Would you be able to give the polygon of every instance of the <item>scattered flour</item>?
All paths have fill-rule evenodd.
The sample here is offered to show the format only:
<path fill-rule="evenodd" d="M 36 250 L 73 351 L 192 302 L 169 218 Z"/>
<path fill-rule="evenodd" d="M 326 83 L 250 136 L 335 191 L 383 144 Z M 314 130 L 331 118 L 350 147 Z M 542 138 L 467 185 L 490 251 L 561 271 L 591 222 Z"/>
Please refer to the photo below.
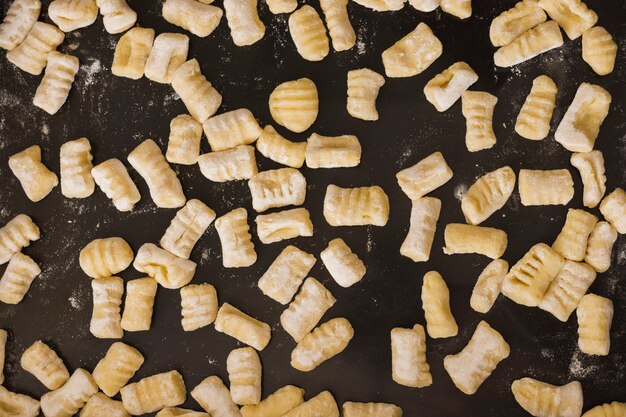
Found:
<path fill-rule="evenodd" d="M 468 188 L 467 185 L 463 184 L 458 184 L 454 189 L 454 195 L 456 200 L 461 201 L 463 197 L 467 192 Z"/>
<path fill-rule="evenodd" d="M 92 58 L 87 58 L 90 63 L 81 66 L 79 71 L 84 79 L 84 83 L 83 88 L 85 92 L 88 87 L 94 84 L 96 80 L 99 73 L 103 70 L 100 60 Z"/>
<path fill-rule="evenodd" d="M 569 373 L 571 377 L 578 378 L 583 378 L 590 374 L 598 370 L 598 365 L 588 365 L 584 363 L 585 358 L 578 349 L 573 353 L 571 359 L 569 369 Z"/>
<path fill-rule="evenodd" d="M 75 289 L 72 293 L 68 300 L 69 301 L 72 308 L 79 311 L 83 309 L 85 304 L 85 300 L 86 296 L 85 296 L 84 292 L 79 289 Z"/>

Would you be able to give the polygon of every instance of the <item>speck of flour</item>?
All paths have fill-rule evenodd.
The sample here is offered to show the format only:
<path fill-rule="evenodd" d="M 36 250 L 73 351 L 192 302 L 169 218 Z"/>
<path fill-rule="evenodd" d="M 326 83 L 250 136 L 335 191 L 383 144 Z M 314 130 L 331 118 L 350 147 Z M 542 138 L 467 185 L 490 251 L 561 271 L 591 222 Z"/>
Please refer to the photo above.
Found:
<path fill-rule="evenodd" d="M 93 85 L 98 75 L 102 70 L 102 66 L 100 61 L 93 58 L 89 58 L 90 63 L 81 66 L 80 71 L 84 79 L 84 90 Z"/>
<path fill-rule="evenodd" d="M 454 189 L 454 194 L 455 198 L 459 201 L 461 201 L 463 197 L 467 192 L 468 188 L 467 185 L 463 184 L 458 184 Z"/>
<path fill-rule="evenodd" d="M 597 370 L 598 366 L 594 365 L 587 365 L 582 362 L 586 359 L 582 356 L 580 351 L 576 350 L 571 357 L 569 369 L 569 373 L 572 377 L 579 378 L 583 378 Z"/>
<path fill-rule="evenodd" d="M 85 296 L 84 292 L 79 289 L 75 289 L 72 293 L 68 300 L 69 301 L 72 308 L 76 310 L 82 310 L 85 304 Z"/>

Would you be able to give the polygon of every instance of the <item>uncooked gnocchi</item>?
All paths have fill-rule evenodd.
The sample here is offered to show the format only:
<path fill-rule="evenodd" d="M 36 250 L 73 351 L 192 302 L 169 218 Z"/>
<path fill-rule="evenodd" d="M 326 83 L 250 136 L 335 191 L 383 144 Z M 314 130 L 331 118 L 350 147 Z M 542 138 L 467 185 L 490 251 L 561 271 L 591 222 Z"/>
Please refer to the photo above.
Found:
<path fill-rule="evenodd" d="M 30 200 L 34 202 L 42 201 L 58 184 L 58 178 L 56 174 L 48 169 L 41 161 L 41 148 L 37 145 L 33 145 L 16 154 L 9 157 L 9 167 L 15 176 L 19 181 L 25 193 Z"/>
<path fill-rule="evenodd" d="M 419 23 L 415 29 L 382 53 L 382 59 L 386 74 L 389 77 L 395 78 L 402 77 L 412 77 L 422 72 L 430 66 L 443 52 L 443 47 L 441 42 L 433 33 L 429 26 L 424 23 Z"/>
<path fill-rule="evenodd" d="M 284 82 L 277 86 L 270 95 L 269 100 L 269 108 L 272 118 L 280 125 L 294 132 L 299 133 L 303 132 L 309 128 L 314 123 L 317 118 L 319 107 L 319 101 L 317 89 L 315 83 L 311 80 L 307 78 L 301 78 L 296 80 Z"/>
<path fill-rule="evenodd" d="M 290 15 L 288 22 L 290 34 L 298 52 L 306 61 L 321 61 L 329 54 L 329 41 L 326 33 L 326 29 L 319 15 L 315 9 L 308 5 L 304 5 Z"/>
<path fill-rule="evenodd" d="M 387 223 L 389 216 L 389 200 L 386 194 L 382 188 L 378 186 L 347 188 L 341 188 L 332 184 L 327 187 L 323 207 L 323 213 L 326 220 L 331 226 L 359 226 L 368 225 L 383 226 Z"/>
<path fill-rule="evenodd" d="M 472 225 L 476 225 L 481 223 L 487 219 L 496 211 L 502 208 L 506 203 L 514 190 L 516 178 L 514 172 L 510 167 L 506 166 L 486 174 L 478 179 L 467 191 L 464 195 L 461 201 L 461 208 L 467 222 Z"/>
<path fill-rule="evenodd" d="M 167 251 L 162 249 L 151 243 L 146 243 L 140 247 L 132 266 L 138 271 L 146 273 L 158 283 L 165 288 L 172 289 L 180 288 L 189 283 L 192 279 L 195 273 L 196 267 L 196 263 L 190 260 L 176 256 Z"/>
<path fill-rule="evenodd" d="M 18 45 L 22 43 L 37 20 L 40 14 L 41 8 L 41 4 L 40 0 L 16 0 L 12 1 L 0 26 L 0 47 L 8 51 L 15 49 Z"/>
<path fill-rule="evenodd" d="M 222 248 L 222 260 L 224 267 L 229 268 L 247 267 L 255 263 L 257 259 L 257 255 L 254 248 L 249 231 L 248 218 L 247 211 L 243 208 L 238 208 L 218 218 L 215 222 L 215 227 L 218 233 Z"/>

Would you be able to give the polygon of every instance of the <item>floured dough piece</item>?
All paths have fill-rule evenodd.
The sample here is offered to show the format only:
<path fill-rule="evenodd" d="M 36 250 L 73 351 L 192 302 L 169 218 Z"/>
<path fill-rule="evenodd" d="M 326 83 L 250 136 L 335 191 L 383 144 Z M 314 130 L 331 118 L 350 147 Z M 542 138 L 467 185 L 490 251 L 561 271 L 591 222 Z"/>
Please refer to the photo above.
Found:
<path fill-rule="evenodd" d="M 33 100 L 33 104 L 52 115 L 56 114 L 66 101 L 75 78 L 75 76 L 79 69 L 79 59 L 73 56 L 60 53 L 56 51 L 52 51 L 49 55 L 44 77 L 43 77 Z"/>
<path fill-rule="evenodd" d="M 323 391 L 323 392 L 303 403 L 289 412 L 283 415 L 282 417 L 312 417 L 316 416 L 331 417 L 339 417 L 339 410 L 336 402 L 332 395 L 329 391 Z"/>
<path fill-rule="evenodd" d="M 364 264 L 359 258 L 342 239 L 336 238 L 329 242 L 328 246 L 319 254 L 326 268 L 337 283 L 344 288 L 350 287 L 360 281 L 366 273 L 366 268 Z"/>
<path fill-rule="evenodd" d="M 155 298 L 158 289 L 158 285 L 154 279 L 147 277 L 132 280 L 127 282 L 126 295 L 124 306 L 124 311 L 121 322 L 122 328 L 126 331 L 145 331 L 149 330 L 151 325 Z"/>
<path fill-rule="evenodd" d="M 473 152 L 491 148 L 495 145 L 497 140 L 493 128 L 493 115 L 495 107 L 498 101 L 497 97 L 489 93 L 480 91 L 466 91 L 462 93 L 462 113 L 466 119 L 466 131 L 465 140 L 468 151 Z"/>
<path fill-rule="evenodd" d="M 178 257 L 162 249 L 151 243 L 147 243 L 141 246 L 133 263 L 133 267 L 140 272 L 144 272 L 165 288 L 172 289 L 178 289 L 188 284 L 192 279 L 195 273 L 196 267 L 196 263 L 190 260 Z"/>
<path fill-rule="evenodd" d="M 351 49 L 356 44 L 356 35 L 349 18 L 347 6 L 348 6 L 348 0 L 320 0 L 320 4 L 328 27 L 333 46 L 336 51 L 343 51 Z"/>
<path fill-rule="evenodd" d="M 578 346 L 581 352 L 592 355 L 608 356 L 611 343 L 610 331 L 614 312 L 613 304 L 610 299 L 592 294 L 587 294 L 581 299 L 577 308 L 578 330 Z"/>
<path fill-rule="evenodd" d="M 269 100 L 269 106 L 270 112 L 274 120 L 280 125 L 294 132 L 299 133 L 303 132 L 309 128 L 315 121 L 318 114 L 319 102 L 317 89 L 313 81 L 307 78 L 302 78 L 297 80 L 282 83 L 276 87 L 270 95 Z"/>
<path fill-rule="evenodd" d="M 508 242 L 507 234 L 502 230 L 494 228 L 455 223 L 451 223 L 446 226 L 444 233 L 445 246 L 443 250 L 446 255 L 475 253 L 484 255 L 492 259 L 498 259 L 503 255 L 506 249 Z"/>
<path fill-rule="evenodd" d="M 574 195 L 574 185 L 572 177 L 568 169 L 547 170 L 537 170 L 521 169 L 519 173 L 518 188 L 522 205 L 526 206 L 547 205 L 567 205 Z"/>
<path fill-rule="evenodd" d="M 284 305 L 290 302 L 296 292 L 316 261 L 316 257 L 303 251 L 292 245 L 288 245 L 272 263 L 268 269 L 261 277 L 258 282 L 259 289 L 267 296 Z"/>
<path fill-rule="evenodd" d="M 264 171 L 253 176 L 248 182 L 252 198 L 253 208 L 258 212 L 266 211 L 267 209 L 292 205 L 298 206 L 304 203 L 306 195 L 306 180 L 299 170 L 291 168 L 283 168 L 279 169 Z"/>
<path fill-rule="evenodd" d="M 611 403 L 606 403 L 595 407 L 584 413 L 582 417 L 620 417 L 626 414 L 626 403 L 618 402 L 613 402 Z"/>
<path fill-rule="evenodd" d="M 218 376 L 210 376 L 204 380 L 191 391 L 191 395 L 202 408 L 208 412 L 211 417 L 241 417 L 238 407 L 233 401 L 229 390 Z"/>
<path fill-rule="evenodd" d="M 440 41 L 433 33 L 429 26 L 424 23 L 419 23 L 415 29 L 382 53 L 382 58 L 385 69 L 386 75 L 393 78 L 402 77 L 412 77 L 422 72 L 430 66 L 443 52 L 443 47 Z"/>
<path fill-rule="evenodd" d="M 271 335 L 271 330 L 269 325 L 253 318 L 240 310 L 225 302 L 219 309 L 215 323 L 215 330 L 226 334 L 260 351 L 264 349 L 270 341 Z"/>
<path fill-rule="evenodd" d="M 63 31 L 67 33 L 77 29 L 89 26 L 96 21 L 98 14 L 98 7 L 95 0 L 53 0 L 48 7 L 48 15 L 53 22 Z"/>
<path fill-rule="evenodd" d="M 257 0 L 224 0 L 223 5 L 225 10 L 227 21 L 233 41 L 238 46 L 248 46 L 253 44 L 262 39 L 265 33 L 265 26 L 258 16 L 257 4 Z"/>
<path fill-rule="evenodd" d="M 378 120 L 379 116 L 376 107 L 376 100 L 378 96 L 380 88 L 385 84 L 385 80 L 383 76 L 367 68 L 348 71 L 347 88 L 347 111 L 353 117 L 368 121 L 373 121 Z"/>
<path fill-rule="evenodd" d="M 54 391 L 50 391 L 41 397 L 41 410 L 46 417 L 69 417 L 75 415 L 86 403 L 90 398 L 98 392 L 98 387 L 90 374 L 85 370 L 80 368 L 75 371 L 67 382 L 60 388 Z"/>
<path fill-rule="evenodd" d="M 197 36 L 202 37 L 207 37 L 216 29 L 220 22 L 224 12 L 218 7 L 211 5 L 204 1 L 202 2 L 194 0 L 166 0 L 163 4 L 162 14 L 165 20 L 188 31 Z"/>
<path fill-rule="evenodd" d="M 329 42 L 324 24 L 316 10 L 312 7 L 308 5 L 304 5 L 290 15 L 288 22 L 290 34 L 298 52 L 305 60 L 314 62 L 323 60 L 329 54 Z"/>
<path fill-rule="evenodd" d="M 184 331 L 193 331 L 207 326 L 215 321 L 218 309 L 218 302 L 216 289 L 211 285 L 206 283 L 197 285 L 187 285 L 181 289 L 181 312 L 182 318 L 181 323 Z"/>
<path fill-rule="evenodd" d="M 130 414 L 124 409 L 122 401 L 116 401 L 101 393 L 97 393 L 90 398 L 80 412 L 80 417 L 98 417 L 105 415 L 108 417 L 130 417 Z"/>
<path fill-rule="evenodd" d="M 493 45 L 497 47 L 508 45 L 524 33 L 537 25 L 546 21 L 547 17 L 544 11 L 539 5 L 537 0 L 521 0 L 514 7 L 503 12 L 495 18 L 493 20 L 490 26 L 490 39 Z"/>
<path fill-rule="evenodd" d="M 41 8 L 41 4 L 40 0 L 13 0 L 9 7 L 3 20 L 0 26 L 0 48 L 10 51 L 22 43 L 37 20 L 40 14 Z"/>
<path fill-rule="evenodd" d="M 307 139 L 306 156 L 306 163 L 307 167 L 316 169 L 319 168 L 345 168 L 358 166 L 360 162 L 362 152 L 360 143 L 357 137 L 353 135 L 329 136 L 324 136 L 314 133 Z"/>
<path fill-rule="evenodd" d="M 266 0 L 266 3 L 272 14 L 292 13 L 296 9 L 298 5 L 297 0 Z"/>
<path fill-rule="evenodd" d="M 510 167 L 506 166 L 486 174 L 478 179 L 467 191 L 463 197 L 461 203 L 461 208 L 468 224 L 476 225 L 481 223 L 487 219 L 496 211 L 502 208 L 506 203 L 515 188 L 516 177 L 514 172 Z"/>
<path fill-rule="evenodd" d="M 15 254 L 19 252 L 25 247 L 29 246 L 30 242 L 40 239 L 40 230 L 29 216 L 24 214 L 19 214 L 4 225 L 0 230 L 0 265 L 9 261 Z"/>
<path fill-rule="evenodd" d="M 180 405 L 185 401 L 187 392 L 182 375 L 176 371 L 170 371 L 143 378 L 137 382 L 127 385 L 120 391 L 123 404 L 125 409 L 132 415 L 139 415 L 158 411 L 165 407 L 172 407 Z"/>
<path fill-rule="evenodd" d="M 199 64 L 196 59 L 191 59 L 183 64 L 171 75 L 170 80 L 172 86 L 175 91 L 181 98 L 187 109 L 193 118 L 198 122 L 203 123 L 217 111 L 222 101 L 222 97 L 201 72 Z"/>
<path fill-rule="evenodd" d="M 291 366 L 298 370 L 305 372 L 309 372 L 321 364 L 344 350 L 354 335 L 354 331 L 349 321 L 344 318 L 334 318 L 322 324 L 303 338 L 292 352 L 291 357 Z"/>
<path fill-rule="evenodd" d="M 562 268 L 551 283 L 542 300 L 539 305 L 540 308 L 551 313 L 558 319 L 564 322 L 568 320 L 570 315 L 576 308 L 580 301 L 594 281 L 596 277 L 596 273 L 588 264 L 574 262 L 570 260 L 566 260 Z"/>
<path fill-rule="evenodd" d="M 600 205 L 600 211 L 606 220 L 621 234 L 626 234 L 626 193 L 623 189 L 618 187 L 611 193 L 606 196 L 602 201 Z"/>
<path fill-rule="evenodd" d="M 91 280 L 91 284 L 93 293 L 93 307 L 90 325 L 90 333 L 97 338 L 106 339 L 120 339 L 123 335 L 123 330 L 121 326 L 121 320 L 120 307 L 122 303 L 124 288 L 124 281 L 118 277 L 108 277 Z"/>
<path fill-rule="evenodd" d="M 394 404 L 382 403 L 365 403 L 349 402 L 350 401 L 343 403 L 343 417 L 402 417 L 402 409 Z"/>
<path fill-rule="evenodd" d="M 617 45 L 610 34 L 602 27 L 596 26 L 585 31 L 582 36 L 583 60 L 588 63 L 595 72 L 599 75 L 608 75 L 613 71 L 615 63 L 617 51 Z"/>
<path fill-rule="evenodd" d="M 122 342 L 115 342 L 109 348 L 105 356 L 97 364 L 93 372 L 93 378 L 103 392 L 108 396 L 113 397 L 125 386 L 144 363 L 144 357 L 138 350 Z"/>
<path fill-rule="evenodd" d="M 465 19 L 469 18 L 472 14 L 472 7 L 471 0 L 441 0 L 440 5 L 442 11 L 457 17 L 461 19 Z"/>
<path fill-rule="evenodd" d="M 587 153 L 574 153 L 570 159 L 570 163 L 579 171 L 583 184 L 583 203 L 585 207 L 593 208 L 599 204 L 606 191 L 606 181 L 604 159 L 602 152 L 597 149 Z"/>
<path fill-rule="evenodd" d="M 396 175 L 399 185 L 406 195 L 412 200 L 416 200 L 440 187 L 451 179 L 453 175 L 452 171 L 445 160 L 441 152 L 435 152 L 411 167 L 399 171 Z"/>
<path fill-rule="evenodd" d="M 147 28 L 134 27 L 124 34 L 119 40 L 116 46 L 111 70 L 112 74 L 120 77 L 124 77 L 136 80 L 142 78 L 145 72 L 146 64 L 150 54 L 155 36 L 155 30 Z"/>
<path fill-rule="evenodd" d="M 12 256 L 0 280 L 0 302 L 8 304 L 17 304 L 21 302 L 26 295 L 34 279 L 41 273 L 41 269 L 35 261 L 28 256 L 18 252 Z M 1 366 L 2 361 L 0 361 L 0 370 Z"/>
<path fill-rule="evenodd" d="M 125 270 L 130 265 L 133 260 L 134 255 L 132 250 L 128 243 L 122 238 L 118 237 L 109 237 L 111 238 L 96 239 L 87 244 L 80 252 L 79 262 L 82 270 L 89 276 L 93 278 L 103 278 L 111 276 Z"/>
<path fill-rule="evenodd" d="M 470 66 L 464 62 L 457 62 L 436 76 L 428 82 L 424 88 L 424 93 L 428 101 L 440 112 L 448 110 L 462 95 L 468 88 L 478 80 L 478 76 Z"/>
<path fill-rule="evenodd" d="M 522 34 L 508 45 L 502 47 L 495 52 L 494 57 L 494 62 L 496 66 L 503 67 L 510 67 L 531 59 L 545 52 L 563 45 L 563 38 L 558 24 L 551 20 L 540 24 Z"/>
<path fill-rule="evenodd" d="M 43 22 L 37 21 L 33 25 L 25 39 L 17 46 L 6 54 L 7 60 L 22 70 L 34 75 L 40 75 L 46 65 L 49 53 L 56 49 L 62 43 L 65 38 L 65 34 L 55 26 Z"/>
<path fill-rule="evenodd" d="M 473 310 L 482 313 L 487 313 L 492 307 L 501 291 L 502 284 L 509 268 L 508 262 L 501 259 L 496 259 L 489 263 L 481 273 L 473 289 L 470 301 L 470 305 Z"/>
<path fill-rule="evenodd" d="M 160 241 L 160 245 L 169 252 L 181 258 L 189 259 L 192 250 L 197 242 L 202 236 L 206 230 L 216 217 L 215 212 L 198 199 L 192 199 L 187 201 L 184 207 L 178 211 L 175 217 L 173 218 Z"/>
<path fill-rule="evenodd" d="M 95 187 L 95 183 L 91 172 L 93 168 L 92 162 L 91 145 L 87 137 L 67 142 L 61 146 L 60 152 L 61 190 L 63 195 L 70 198 L 85 198 L 93 194 Z"/>
<path fill-rule="evenodd" d="M 4 387 L 0 385 L 0 412 L 7 416 L 26 417 L 36 417 L 40 415 L 40 402 L 26 395 L 14 393 L 8 390 Z"/>
<path fill-rule="evenodd" d="M 561 386 L 556 386 L 527 377 L 516 380 L 511 384 L 511 389 L 517 402 L 522 408 L 535 417 L 580 417 L 583 405 L 583 393 L 581 384 L 577 381 Z"/>
<path fill-rule="evenodd" d="M 137 13 L 129 7 L 126 0 L 96 0 L 103 18 L 103 23 L 106 31 L 111 34 L 115 34 L 122 33 L 134 26 L 137 20 Z"/>
<path fill-rule="evenodd" d="M 583 210 L 577 209 L 569 209 L 565 223 L 560 233 L 551 247 L 562 256 L 567 259 L 575 261 L 582 261 L 585 256 L 588 238 L 595 226 L 598 220 L 596 216 Z"/>
<path fill-rule="evenodd" d="M 422 305 L 427 325 L 426 325 L 428 333 L 431 338 L 446 338 L 458 335 L 458 327 L 450 309 L 449 292 L 447 285 L 440 274 L 435 271 L 430 271 L 424 275 L 421 295 Z"/>
<path fill-rule="evenodd" d="M 389 199 L 383 189 L 378 186 L 347 188 L 341 188 L 331 184 L 327 187 L 324 202 L 323 213 L 326 220 L 331 226 L 358 226 L 369 225 L 382 226 L 386 225 L 389 217 Z"/>
<path fill-rule="evenodd" d="M 398 328 L 391 329 L 392 374 L 392 379 L 398 384 L 410 387 L 424 387 L 432 385 L 432 377 L 426 357 L 426 337 L 423 325 L 416 324 L 412 329 Z"/>
<path fill-rule="evenodd" d="M 229 353 L 226 361 L 230 384 L 230 394 L 234 403 L 239 405 L 258 404 L 261 399 L 261 389 L 262 371 L 260 359 L 256 351 L 250 347 L 246 347 L 233 350 Z"/>
<path fill-rule="evenodd" d="M 257 227 L 257 233 L 260 241 L 265 244 L 273 243 L 302 236 L 307 237 L 313 236 L 314 228 L 310 218 L 310 214 L 308 210 L 304 208 L 298 208 L 262 215 L 258 215 L 255 220 Z"/>
<path fill-rule="evenodd" d="M 222 260 L 224 267 L 229 268 L 246 267 L 255 263 L 257 259 L 257 255 L 254 248 L 249 231 L 248 218 L 247 211 L 243 208 L 238 208 L 218 218 L 215 222 L 215 227 L 219 236 L 222 248 Z"/>
<path fill-rule="evenodd" d="M 203 124 L 203 128 L 212 151 L 221 151 L 231 149 L 243 145 L 248 145 L 256 141 L 262 131 L 257 121 L 251 111 L 245 108 L 235 110 L 219 114 L 208 119 Z"/>
<path fill-rule="evenodd" d="M 189 39 L 186 35 L 175 33 L 161 33 L 155 38 L 145 66 L 145 76 L 149 79 L 161 83 L 169 83 L 174 72 L 187 60 L 189 45 Z"/>
<path fill-rule="evenodd" d="M 587 244 L 587 248 L 585 258 L 585 262 L 592 267 L 598 272 L 604 272 L 608 270 L 611 264 L 611 261 L 613 246 L 618 237 L 618 233 L 608 222 L 600 221 L 596 225 L 590 235 Z"/>
<path fill-rule="evenodd" d="M 551 18 L 555 20 L 563 29 L 571 40 L 576 39 L 582 35 L 584 31 L 594 26 L 598 19 L 597 15 L 594 11 L 589 9 L 581 0 L 539 0 L 539 4 Z"/>
<path fill-rule="evenodd" d="M 301 168 L 304 164 L 307 145 L 307 142 L 293 142 L 285 138 L 276 131 L 271 125 L 266 125 L 256 143 L 256 148 L 263 156 L 280 164 L 295 168 Z"/>
<path fill-rule="evenodd" d="M 19 181 L 26 195 L 31 201 L 36 202 L 40 201 L 46 197 L 58 184 L 58 178 L 56 174 L 48 169 L 41 161 L 41 148 L 37 145 L 33 145 L 9 157 L 8 165 L 12 172 Z"/>
<path fill-rule="evenodd" d="M 416 262 L 424 262 L 429 260 L 436 229 L 436 225 L 441 211 L 441 200 L 430 197 L 422 197 L 412 201 L 412 206 L 410 220 L 410 226 L 407 235 L 400 248 L 400 253 Z"/>
<path fill-rule="evenodd" d="M 304 402 L 304 390 L 292 385 L 288 385 L 279 389 L 256 405 L 246 405 L 240 409 L 242 417 L 282 417 L 290 411 L 297 407 Z"/>
<path fill-rule="evenodd" d="M 142 198 L 136 186 L 130 177 L 126 168 L 122 162 L 118 159 L 113 158 L 99 164 L 92 169 L 91 172 L 95 182 L 113 203 L 117 210 L 122 211 L 131 211 L 136 203 Z"/>
<path fill-rule="evenodd" d="M 541 75 L 533 80 L 533 84 L 531 90 L 524 103 L 517 118 L 515 126 L 515 131 L 521 136 L 530 140 L 541 140 L 547 137 L 550 130 L 550 124 L 556 103 L 557 87 L 553 80 L 547 76 Z"/>
<path fill-rule="evenodd" d="M 65 365 L 54 350 L 41 341 L 37 341 L 23 352 L 20 361 L 21 368 L 30 373 L 46 387 L 50 390 L 56 390 L 63 386 L 69 379 L 70 375 Z"/>

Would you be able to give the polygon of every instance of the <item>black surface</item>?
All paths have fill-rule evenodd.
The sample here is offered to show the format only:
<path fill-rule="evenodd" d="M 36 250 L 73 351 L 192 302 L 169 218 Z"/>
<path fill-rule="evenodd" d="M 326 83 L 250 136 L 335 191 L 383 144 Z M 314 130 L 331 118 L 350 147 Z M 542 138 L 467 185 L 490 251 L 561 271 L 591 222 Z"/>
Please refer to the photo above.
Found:
<path fill-rule="evenodd" d="M 260 3 L 260 16 L 267 26 L 266 36 L 254 46 L 239 48 L 232 44 L 225 18 L 209 39 L 191 38 L 190 56 L 199 59 L 204 73 L 225 98 L 220 111 L 249 107 L 263 126 L 272 122 L 266 103 L 270 92 L 280 82 L 306 76 L 316 82 L 320 98 L 320 117 L 310 130 L 298 136 L 276 126 L 288 139 L 303 140 L 313 131 L 326 135 L 357 134 L 364 150 L 361 165 L 352 169 L 302 170 L 308 181 L 306 204 L 315 226 L 315 236 L 265 246 L 253 237 L 259 257 L 257 264 L 245 269 L 222 268 L 219 239 L 212 225 L 190 256 L 199 265 L 194 283 L 209 282 L 217 287 L 220 302 L 229 302 L 273 326 L 272 341 L 262 353 L 264 397 L 287 383 L 302 386 L 308 399 L 323 389 L 330 389 L 340 404 L 347 400 L 392 402 L 402 406 L 405 416 L 462 416 L 527 415 L 515 402 L 509 388 L 513 380 L 527 375 L 559 385 L 577 379 L 584 385 L 585 409 L 612 400 L 626 401 L 626 294 L 623 273 L 626 262 L 626 241 L 620 235 L 615 247 L 611 270 L 598 276 L 590 291 L 611 298 L 615 305 L 610 356 L 590 357 L 578 352 L 575 313 L 565 325 L 541 310 L 522 307 L 501 296 L 487 316 L 469 309 L 470 290 L 489 259 L 475 255 L 447 256 L 442 253 L 444 225 L 464 220 L 454 192 L 472 184 L 478 176 L 504 165 L 519 168 L 570 168 L 575 179 L 576 193 L 568 207 L 582 207 L 582 186 L 577 171 L 569 165 L 569 153 L 554 141 L 552 134 L 581 81 L 603 85 L 614 98 L 596 145 L 605 154 L 609 191 L 626 184 L 623 165 L 626 152 L 626 122 L 624 110 L 626 2 L 587 1 L 620 44 L 615 72 L 599 78 L 581 59 L 580 39 L 512 69 L 495 69 L 487 31 L 492 18 L 515 3 L 475 0 L 473 17 L 464 22 L 438 11 L 424 15 L 407 6 L 395 13 L 374 13 L 352 3 L 348 8 L 361 45 L 343 53 L 332 53 L 320 63 L 306 62 L 297 54 L 287 31 L 287 16 L 274 16 Z M 79 56 L 81 68 L 67 104 L 53 117 L 30 104 L 40 77 L 28 76 L 0 57 L 0 224 L 23 212 L 32 216 L 41 229 L 43 238 L 25 249 L 43 268 L 24 301 L 16 306 L 0 305 L 0 327 L 10 329 L 5 385 L 10 389 L 40 397 L 46 389 L 18 366 L 21 352 L 38 338 L 52 344 L 72 370 L 81 366 L 91 371 L 113 341 L 94 339 L 88 331 L 91 309 L 90 279 L 78 268 L 78 252 L 87 242 L 99 237 L 122 236 L 137 250 L 143 242 L 157 242 L 176 210 L 156 209 L 141 178 L 130 169 L 143 197 L 132 213 L 119 213 L 99 189 L 85 200 L 64 199 L 58 186 L 45 200 L 36 204 L 29 201 L 7 167 L 7 157 L 33 144 L 41 144 L 45 164 L 59 173 L 58 151 L 63 142 L 85 136 L 91 140 L 96 164 L 114 156 L 124 161 L 128 153 L 145 138 L 154 138 L 165 150 L 171 118 L 186 111 L 169 86 L 111 76 L 110 67 L 117 37 L 105 33 L 100 18 L 95 25 L 69 34 L 59 50 Z M 311 274 L 327 285 L 338 300 L 322 320 L 345 315 L 357 333 L 345 351 L 308 374 L 293 370 L 288 363 L 294 343 L 278 324 L 283 307 L 260 293 L 255 282 L 286 245 L 292 243 L 318 257 Z M 159 288 L 151 331 L 125 334 L 123 340 L 143 352 L 147 361 L 132 380 L 175 368 L 183 374 L 189 390 L 207 376 L 217 374 L 226 381 L 225 356 L 239 343 L 209 327 L 187 334 L 180 326 L 180 293 Z M 389 330 L 424 322 L 420 299 L 422 274 L 433 269 L 440 271 L 450 287 L 452 308 L 460 329 L 458 337 L 426 341 L 434 385 L 423 389 L 410 389 L 391 382 Z M 384 74 L 380 53 L 423 21 L 429 24 L 444 46 L 444 55 L 418 77 L 387 80 L 377 101 L 381 118 L 376 124 L 351 118 L 345 111 L 347 70 L 367 67 Z M 409 225 L 410 202 L 395 182 L 395 173 L 437 150 L 441 150 L 455 173 L 451 181 L 431 194 L 444 201 L 430 262 L 417 264 L 398 253 Z M 493 149 L 470 154 L 464 146 L 465 122 L 458 102 L 448 112 L 438 113 L 425 99 L 421 89 L 430 78 L 460 59 L 469 63 L 481 77 L 471 89 L 488 91 L 499 97 L 493 125 L 499 142 Z M 472 397 L 457 391 L 441 364 L 444 356 L 461 350 L 482 318 L 500 331 L 511 346 L 511 354 Z M 330 182 L 342 186 L 381 185 L 392 201 L 390 220 L 386 227 L 330 228 L 322 216 L 323 194 Z M 483 224 L 506 229 L 510 241 L 504 258 L 513 264 L 536 242 L 552 243 L 563 223 L 567 207 L 521 207 L 517 190 L 506 206 Z M 550 136 L 541 142 L 523 140 L 513 132 L 514 121 L 535 76 L 547 73 L 560 88 Z M 215 184 L 202 177 L 197 166 L 176 166 L 188 198 L 200 198 L 220 215 L 241 205 L 253 213 L 246 182 Z M 342 237 L 365 262 L 368 272 L 362 282 L 346 290 L 335 284 L 319 260 L 320 251 L 335 237 Z M 130 1 L 130 5 L 139 12 L 139 24 L 157 31 L 185 32 L 160 17 L 161 1 Z M 277 165 L 257 154 L 260 169 L 276 169 Z M 143 276 L 131 268 L 119 275 L 127 279 Z M 0 10 L 3 17 L 9 2 L 3 0 Z M 199 408 L 191 398 L 184 406 Z M 203 152 L 210 150 L 203 138 Z"/>

